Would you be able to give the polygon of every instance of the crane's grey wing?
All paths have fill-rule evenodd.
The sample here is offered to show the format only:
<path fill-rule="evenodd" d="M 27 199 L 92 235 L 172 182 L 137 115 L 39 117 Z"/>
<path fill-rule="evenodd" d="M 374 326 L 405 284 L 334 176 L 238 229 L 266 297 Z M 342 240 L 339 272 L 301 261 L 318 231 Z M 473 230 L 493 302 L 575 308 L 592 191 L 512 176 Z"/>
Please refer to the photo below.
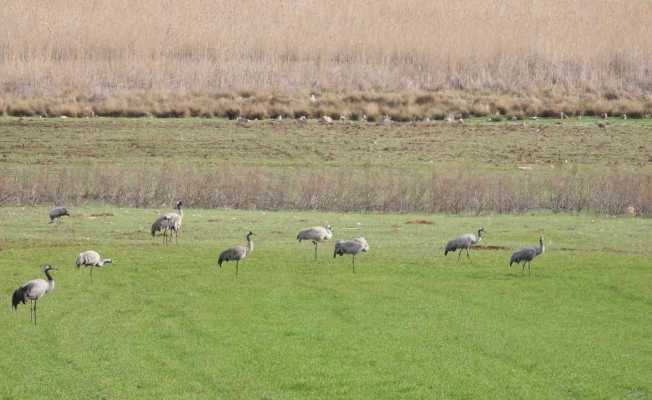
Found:
<path fill-rule="evenodd" d="M 328 240 L 332 235 L 326 228 L 322 227 L 310 227 L 312 228 L 307 228 L 299 232 L 296 239 L 300 241 L 305 240 L 315 240 L 319 241 L 324 240 Z"/>
<path fill-rule="evenodd" d="M 458 249 L 462 248 L 466 248 L 468 244 L 468 238 L 464 236 L 460 236 L 460 237 L 450 240 L 447 244 L 445 250 L 445 252 L 455 251 Z"/>
<path fill-rule="evenodd" d="M 219 264 L 224 261 L 238 260 L 242 258 L 246 253 L 246 248 L 242 246 L 236 246 L 223 251 L 220 255 L 218 261 Z"/>
<path fill-rule="evenodd" d="M 510 262 L 517 262 L 517 263 L 524 260 L 531 260 L 534 256 L 536 254 L 536 250 L 534 248 L 530 247 L 526 247 L 518 250 L 513 253 Z"/>
<path fill-rule="evenodd" d="M 48 285 L 46 281 L 42 279 L 36 279 L 28 282 L 22 286 L 24 295 L 28 299 L 37 298 L 43 294 L 48 291 Z"/>
<path fill-rule="evenodd" d="M 343 255 L 344 254 L 356 254 L 361 251 L 365 247 L 364 243 L 357 240 L 350 240 L 346 241 L 340 241 L 336 242 L 335 250 L 335 254 Z"/>
<path fill-rule="evenodd" d="M 52 209 L 51 209 L 49 213 L 50 218 L 52 219 L 60 217 L 65 215 L 69 215 L 68 210 L 64 207 L 56 207 Z"/>

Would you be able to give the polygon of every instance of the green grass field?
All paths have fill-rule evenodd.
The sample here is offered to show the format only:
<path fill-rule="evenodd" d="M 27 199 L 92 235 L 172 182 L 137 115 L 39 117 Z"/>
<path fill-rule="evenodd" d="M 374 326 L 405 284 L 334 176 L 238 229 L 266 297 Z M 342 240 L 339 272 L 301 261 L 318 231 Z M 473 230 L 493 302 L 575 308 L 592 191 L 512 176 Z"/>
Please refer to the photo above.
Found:
<path fill-rule="evenodd" d="M 2 361 L 0 399 L 57 398 L 101 399 L 148 398 L 175 399 L 355 399 L 512 398 L 543 399 L 652 399 L 652 253 L 648 241 L 652 220 L 545 214 L 471 217 L 205 210 L 187 208 L 180 243 L 164 246 L 149 236 L 149 226 L 161 210 L 122 208 L 97 205 L 73 208 L 73 216 L 57 225 L 47 223 L 47 207 L 0 207 L 0 288 L 5 306 L 0 314 Z M 332 258 L 333 242 L 321 247 L 319 261 L 313 261 L 312 245 L 294 241 L 298 229 L 326 222 L 334 225 L 336 240 L 364 235 L 370 243 L 370 252 L 359 257 L 355 275 L 349 257 Z M 11 312 L 10 297 L 15 286 L 42 275 L 40 264 L 57 265 L 56 289 L 39 302 L 39 326 L 31 325 L 27 306 Z M 488 234 L 470 261 L 443 256 L 441 249 L 447 239 L 485 225 Z M 239 279 L 234 278 L 234 264 L 218 270 L 215 262 L 220 250 L 243 242 L 247 230 L 255 231 L 255 251 L 241 264 Z M 506 266 L 512 249 L 534 244 L 542 231 L 547 239 L 547 252 L 533 262 L 532 276 Z M 94 248 L 115 263 L 95 272 L 92 285 L 88 273 L 73 267 L 77 253 Z M 407 224 L 420 218 L 433 224 Z"/>
<path fill-rule="evenodd" d="M 281 168 L 308 167 L 375 167 L 431 170 L 433 165 L 446 167 L 452 164 L 482 163 L 482 170 L 515 170 L 517 165 L 529 164 L 549 174 L 551 165 L 568 164 L 593 168 L 617 166 L 649 170 L 652 164 L 650 134 L 652 123 L 650 119 L 631 120 L 611 119 L 607 129 L 598 128 L 596 118 L 526 121 L 526 127 L 520 122 L 508 121 L 489 123 L 484 119 L 469 120 L 463 125 L 450 125 L 443 122 L 383 125 L 374 123 L 338 122 L 332 125 L 323 125 L 313 121 L 304 126 L 293 121 L 257 121 L 243 127 L 232 121 L 216 119 L 148 119 L 104 118 L 76 119 L 0 118 L 0 167 L 11 168 L 28 165 L 46 165 L 53 169 L 64 166 L 115 165 L 139 167 L 176 163 L 202 168 L 212 168 L 225 165 L 238 165 Z"/>

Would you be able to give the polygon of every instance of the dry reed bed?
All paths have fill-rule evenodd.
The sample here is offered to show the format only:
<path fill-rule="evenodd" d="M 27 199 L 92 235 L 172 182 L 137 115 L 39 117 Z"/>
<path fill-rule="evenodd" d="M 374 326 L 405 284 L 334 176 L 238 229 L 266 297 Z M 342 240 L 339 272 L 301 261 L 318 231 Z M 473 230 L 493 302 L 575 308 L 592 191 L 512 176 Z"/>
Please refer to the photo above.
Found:
<path fill-rule="evenodd" d="M 623 170 L 612 170 L 606 173 L 582 173 L 567 171 L 555 176 L 532 173 L 515 173 L 454 172 L 435 170 L 430 173 L 415 173 L 407 175 L 403 172 L 384 169 L 369 169 L 352 172 L 346 169 L 302 171 L 291 169 L 275 170 L 251 167 L 224 167 L 214 171 L 201 171 L 190 166 L 166 165 L 158 169 L 149 168 L 135 169 L 117 167 L 65 168 L 55 172 L 46 167 L 21 168 L 0 175 L 0 204 L 12 205 L 62 202 L 68 205 L 97 201 L 120 205 L 144 207 L 171 204 L 179 198 L 191 207 L 280 210 L 285 209 L 340 211 L 458 213 L 521 213 L 537 209 L 546 209 L 562 212 L 577 212 L 586 211 L 610 215 L 631 214 L 652 216 L 652 174 L 645 172 L 636 174 Z"/>
<path fill-rule="evenodd" d="M 634 98 L 652 91 L 652 36 L 649 31 L 652 9 L 647 1 L 539 0 L 525 2 L 517 0 L 472 0 L 461 3 L 421 0 L 364 2 L 343 0 L 311 1 L 161 1 L 157 0 L 96 2 L 53 0 L 46 5 L 16 0 L 7 0 L 0 9 L 0 90 L 11 109 L 18 108 L 14 99 L 47 96 L 64 100 L 69 92 L 86 95 L 92 108 L 117 96 L 132 93 L 188 95 L 238 92 L 242 90 L 277 91 L 287 94 L 320 92 L 449 90 L 532 93 L 551 87 L 580 96 L 588 90 L 598 93 L 627 93 Z M 143 112 L 156 114 L 156 109 L 140 103 Z"/>
<path fill-rule="evenodd" d="M 93 97 L 81 95 L 70 95 L 59 97 L 24 97 L 0 96 L 0 115 L 18 116 L 69 117 L 198 117 L 211 118 L 216 117 L 233 119 L 241 116 L 250 119 L 283 118 L 319 118 L 326 115 L 336 119 L 344 118 L 358 120 L 366 116 L 369 121 L 376 121 L 387 115 L 394 121 L 410 121 L 424 119 L 440 120 L 452 115 L 465 118 L 471 116 L 495 116 L 524 118 L 528 116 L 559 117 L 562 113 L 568 116 L 597 115 L 607 114 L 620 117 L 624 114 L 631 118 L 651 117 L 652 111 L 652 96 L 642 95 L 637 96 L 613 91 L 601 94 L 588 91 L 581 95 L 550 90 L 527 94 L 509 93 L 498 94 L 494 93 L 446 90 L 442 91 L 361 92 L 325 92 L 313 97 L 301 94 L 287 95 L 271 92 L 242 91 L 238 93 L 207 95 L 198 94 L 184 95 L 170 95 L 147 93 Z"/>

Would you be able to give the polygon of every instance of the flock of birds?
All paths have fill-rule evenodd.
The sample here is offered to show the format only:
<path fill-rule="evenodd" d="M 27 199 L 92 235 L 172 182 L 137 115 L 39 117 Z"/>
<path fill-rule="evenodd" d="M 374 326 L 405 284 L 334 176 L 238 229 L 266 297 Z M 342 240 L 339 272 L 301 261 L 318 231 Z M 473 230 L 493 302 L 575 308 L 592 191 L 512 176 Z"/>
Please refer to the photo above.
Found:
<path fill-rule="evenodd" d="M 55 282 L 51 272 L 56 271 L 55 267 L 45 264 L 42 269 L 47 279 L 33 279 L 21 285 L 12 294 L 12 305 L 15 311 L 20 303 L 25 304 L 30 301 L 30 319 L 35 325 L 38 300 L 55 288 Z M 174 212 L 166 213 L 160 216 L 151 226 L 151 234 L 154 238 L 158 234 L 163 237 L 163 243 L 168 243 L 173 237 L 176 244 L 182 227 L 183 217 L 182 202 L 178 200 Z M 237 279 L 239 262 L 247 257 L 254 249 L 252 237 L 254 233 L 250 231 L 246 234 L 246 244 L 232 247 L 220 252 L 217 263 L 221 271 L 223 262 L 236 261 L 235 275 Z M 444 254 L 458 252 L 458 262 L 464 250 L 468 258 L 470 258 L 470 250 L 473 245 L 481 241 L 483 235 L 487 231 L 482 227 L 474 234 L 465 234 L 448 241 L 444 249 Z M 339 240 L 335 242 L 333 257 L 341 256 L 348 254 L 352 256 L 352 269 L 355 274 L 355 259 L 358 254 L 369 251 L 369 245 L 365 237 L 359 237 L 349 240 Z M 299 242 L 306 241 L 311 241 L 314 246 L 314 256 L 316 261 L 319 243 L 330 240 L 333 236 L 333 228 L 329 225 L 305 228 L 299 232 L 296 238 Z M 525 247 L 515 251 L 511 256 L 509 264 L 510 269 L 514 263 L 522 265 L 522 273 L 528 266 L 528 273 L 531 273 L 531 263 L 534 258 L 545 251 L 544 238 L 541 234 L 538 246 Z M 89 250 L 80 253 L 77 257 L 75 263 L 77 267 L 89 267 L 91 280 L 93 268 L 113 263 L 110 258 L 102 258 L 99 253 L 93 250 Z M 58 222 L 61 217 L 70 215 L 68 210 L 64 207 L 56 207 L 49 211 L 50 223 Z"/>

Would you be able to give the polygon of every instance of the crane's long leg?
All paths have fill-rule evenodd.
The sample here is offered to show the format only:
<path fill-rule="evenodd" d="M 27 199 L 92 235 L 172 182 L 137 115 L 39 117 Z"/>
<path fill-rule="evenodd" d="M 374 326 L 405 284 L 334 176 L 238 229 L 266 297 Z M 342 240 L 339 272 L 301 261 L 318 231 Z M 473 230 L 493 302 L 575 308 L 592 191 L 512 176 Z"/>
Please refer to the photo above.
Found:
<path fill-rule="evenodd" d="M 34 303 L 33 308 L 34 306 L 34 325 L 36 325 L 37 321 L 37 300 L 35 300 Z"/>
<path fill-rule="evenodd" d="M 524 273 L 524 269 L 525 269 L 526 262 L 523 262 L 522 267 L 522 273 Z"/>
<path fill-rule="evenodd" d="M 352 260 L 353 269 L 353 273 L 355 273 L 355 255 L 353 255 Z"/>
<path fill-rule="evenodd" d="M 528 274 L 531 274 L 531 262 L 532 261 L 528 262 Z"/>
<path fill-rule="evenodd" d="M 469 249 L 469 247 L 467 247 L 466 250 L 467 258 L 470 258 Z"/>
<path fill-rule="evenodd" d="M 236 264 L 236 273 L 235 275 L 237 280 L 238 274 L 239 259 L 238 261 L 237 259 Z"/>
<path fill-rule="evenodd" d="M 462 249 L 460 249 L 458 253 L 458 262 L 461 261 L 461 257 Z"/>
<path fill-rule="evenodd" d="M 93 270 L 94 268 L 91 264 L 90 269 L 90 278 L 92 284 L 93 281 Z"/>
<path fill-rule="evenodd" d="M 30 321 L 33 321 L 33 312 L 34 314 L 33 300 L 30 300 Z"/>
<path fill-rule="evenodd" d="M 315 249 L 314 259 L 317 260 L 317 251 L 318 243 L 313 241 L 314 247 L 315 247 L 314 251 Z"/>

